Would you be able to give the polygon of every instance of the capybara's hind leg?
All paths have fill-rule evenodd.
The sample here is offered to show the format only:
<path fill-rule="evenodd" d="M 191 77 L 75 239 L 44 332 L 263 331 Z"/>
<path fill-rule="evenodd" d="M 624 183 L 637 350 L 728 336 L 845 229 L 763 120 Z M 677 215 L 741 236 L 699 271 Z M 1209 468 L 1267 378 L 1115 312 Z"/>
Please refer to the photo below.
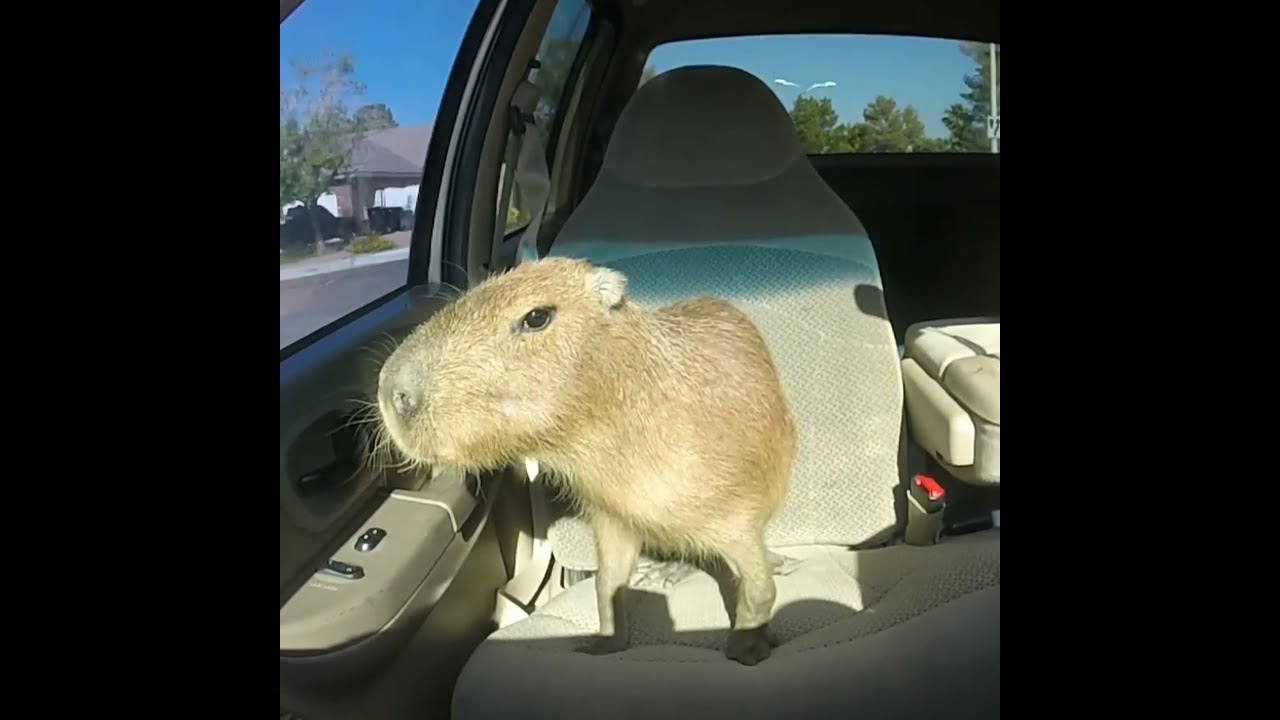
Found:
<path fill-rule="evenodd" d="M 776 641 L 769 627 L 776 595 L 772 563 L 761 538 L 757 536 L 752 542 L 726 547 L 721 551 L 737 575 L 737 597 L 734 621 L 725 650 L 726 657 L 746 665 L 754 665 L 768 657 Z"/>

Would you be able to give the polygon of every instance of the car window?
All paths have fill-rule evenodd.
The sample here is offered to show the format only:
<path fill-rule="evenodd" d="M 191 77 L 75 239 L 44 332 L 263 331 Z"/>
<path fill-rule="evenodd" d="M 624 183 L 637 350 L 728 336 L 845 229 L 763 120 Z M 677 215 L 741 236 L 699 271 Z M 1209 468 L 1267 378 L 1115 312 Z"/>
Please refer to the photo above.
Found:
<path fill-rule="evenodd" d="M 920 37 L 843 35 L 789 35 L 703 39 L 664 44 L 654 49 L 648 61 L 659 72 L 689 65 L 716 64 L 741 68 L 768 83 L 788 109 L 808 154 L 945 152 L 950 153 L 999 153 L 999 45 Z M 991 88 L 995 87 L 995 104 L 991 104 Z"/>
<path fill-rule="evenodd" d="M 280 25 L 280 341 L 281 349 L 406 284 L 410 232 L 415 222 L 418 189 L 433 124 L 451 68 L 476 5 L 476 0 L 421 0 L 412 4 L 387 0 L 307 0 Z"/>
<path fill-rule="evenodd" d="M 541 66 L 531 74 L 532 83 L 539 89 L 539 100 L 534 115 L 534 124 L 547 152 L 548 167 L 554 155 L 560 113 L 576 69 L 575 64 L 591 19 L 591 12 L 585 0 L 561 0 L 556 6 L 536 57 Z M 506 233 L 515 232 L 528 224 L 536 208 L 529 207 L 518 186 L 513 186 L 499 221 L 503 223 Z M 508 143 L 513 141 L 509 134 Z"/>

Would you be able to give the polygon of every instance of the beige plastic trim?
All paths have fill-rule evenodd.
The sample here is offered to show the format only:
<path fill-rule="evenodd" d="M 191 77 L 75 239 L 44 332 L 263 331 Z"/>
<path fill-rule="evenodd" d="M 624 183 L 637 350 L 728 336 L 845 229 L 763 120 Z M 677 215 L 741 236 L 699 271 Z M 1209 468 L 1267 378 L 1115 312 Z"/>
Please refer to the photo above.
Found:
<path fill-rule="evenodd" d="M 975 355 L 975 345 L 984 349 L 983 354 L 999 355 L 1000 347 L 1000 321 L 996 318 L 970 317 L 920 322 L 912 325 L 906 331 L 904 342 L 906 356 L 916 359 L 931 377 L 943 378 L 952 361 Z"/>
<path fill-rule="evenodd" d="M 280 649 L 282 654 L 324 654 L 367 639 L 383 631 L 407 603 L 453 538 L 455 531 L 448 514 L 441 507 L 391 498 L 378 509 L 361 530 L 333 555 L 333 559 L 363 568 L 365 576 L 354 581 L 319 572 L 284 605 L 280 616 Z M 385 529 L 388 534 L 373 551 L 362 553 L 354 549 L 355 540 L 366 530 L 373 527 Z"/>
<path fill-rule="evenodd" d="M 421 491 L 394 491 L 368 521 L 331 556 L 333 560 L 361 567 L 365 574 L 359 579 L 345 579 L 320 570 L 281 608 L 281 654 L 303 655 L 325 653 L 370 638 L 384 631 L 426 583 L 431 571 L 478 504 L 466 487 L 464 474 L 436 472 Z M 357 539 L 369 528 L 382 528 L 387 534 L 372 551 L 362 552 L 354 548 Z"/>
<path fill-rule="evenodd" d="M 940 460 L 948 464 L 961 467 L 971 465 L 974 460 L 975 428 L 971 417 L 940 384 L 930 377 L 922 367 L 912 358 L 907 358 L 902 361 L 905 406 L 912 433 L 922 447 L 938 455 Z"/>
<path fill-rule="evenodd" d="M 974 415 L 983 420 L 998 425 L 1000 421 L 1000 358 L 992 356 L 974 356 L 957 359 L 950 364 L 942 381 L 951 395 Z"/>
<path fill-rule="evenodd" d="M 974 423 L 976 434 L 973 463 L 965 466 L 955 466 L 943 461 L 938 461 L 952 476 L 969 484 L 981 486 L 996 487 L 1000 486 L 1000 426 L 977 419 Z"/>
<path fill-rule="evenodd" d="M 490 53 L 494 37 L 507 9 L 506 0 L 501 0 L 482 39 L 477 61 L 470 70 L 458 111 L 458 117 L 466 117 L 472 104 L 481 72 Z M 430 263 L 428 269 L 428 281 L 431 285 L 440 283 L 444 219 L 446 215 L 445 209 L 454 179 L 452 172 L 445 172 L 435 211 L 431 239 Z M 463 130 L 467 123 L 457 122 L 446 153 L 445 168 L 454 168 L 455 159 Z"/>
<path fill-rule="evenodd" d="M 452 531 L 457 532 L 478 502 L 466 488 L 464 475 L 453 472 L 443 472 L 438 469 L 433 469 L 431 479 L 418 491 L 402 490 L 393 491 L 390 498 L 400 501 L 438 507 L 446 513 L 449 519 Z"/>
<path fill-rule="evenodd" d="M 335 560 L 362 567 L 364 576 L 353 581 L 319 571 L 281 610 L 281 683 L 294 688 L 315 687 L 329 690 L 358 682 L 383 666 L 423 624 L 452 583 L 483 530 L 495 499 L 502 494 L 503 475 L 487 475 L 477 494 L 483 499 L 483 507 L 466 491 L 460 477 L 449 473 L 437 476 L 432 489 L 422 493 L 399 493 L 387 497 L 381 507 L 332 556 Z M 384 529 L 388 533 L 374 550 L 363 553 L 355 549 L 356 539 L 372 526 Z M 466 497 L 453 494 L 455 488 L 462 488 Z M 462 524 L 455 528 L 452 516 Z M 458 496 L 458 503 L 446 500 Z"/>
<path fill-rule="evenodd" d="M 504 73 L 497 103 L 489 119 L 476 175 L 476 191 L 470 211 L 472 241 L 468 250 L 467 272 L 473 283 L 487 275 L 487 268 L 492 262 L 496 239 L 504 234 L 505 204 L 501 208 L 485 200 L 489 193 L 499 201 L 505 193 L 499 189 L 506 171 L 505 167 L 510 133 L 508 111 L 515 91 L 520 82 L 526 78 L 529 61 L 536 56 L 556 5 L 555 1 L 539 0 L 528 16 Z M 506 11 L 505 5 L 499 11 L 499 15 Z"/>

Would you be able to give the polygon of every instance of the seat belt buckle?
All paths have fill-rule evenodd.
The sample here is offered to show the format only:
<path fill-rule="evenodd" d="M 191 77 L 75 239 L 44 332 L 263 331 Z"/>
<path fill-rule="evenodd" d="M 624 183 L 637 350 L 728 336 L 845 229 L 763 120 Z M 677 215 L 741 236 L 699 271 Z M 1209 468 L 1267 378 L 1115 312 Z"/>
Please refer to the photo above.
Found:
<path fill-rule="evenodd" d="M 913 477 L 908 489 L 907 497 L 908 513 L 904 538 L 907 544 L 923 546 L 932 545 L 938 542 L 944 527 L 943 519 L 946 506 L 946 491 L 932 476 L 918 474 Z"/>

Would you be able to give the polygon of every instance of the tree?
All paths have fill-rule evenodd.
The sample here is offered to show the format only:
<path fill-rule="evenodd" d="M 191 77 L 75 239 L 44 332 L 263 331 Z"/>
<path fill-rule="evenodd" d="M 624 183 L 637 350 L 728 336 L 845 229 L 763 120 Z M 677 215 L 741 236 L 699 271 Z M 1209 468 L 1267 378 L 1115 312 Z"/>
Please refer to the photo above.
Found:
<path fill-rule="evenodd" d="M 839 125 L 839 119 L 829 98 L 816 98 L 802 96 L 796 98 L 790 112 L 791 118 L 806 153 L 813 154 L 826 154 L 852 151 L 843 148 L 848 144 L 848 129 Z"/>
<path fill-rule="evenodd" d="M 979 131 L 971 110 L 961 103 L 955 103 L 948 107 L 943 116 L 942 122 L 948 131 L 949 135 L 945 140 L 947 150 L 953 152 L 968 152 L 978 147 L 985 139 L 985 130 Z"/>
<path fill-rule="evenodd" d="M 858 152 L 877 153 L 895 152 L 902 153 L 927 151 L 932 145 L 926 134 L 924 125 L 913 105 L 899 110 L 894 99 L 884 96 L 879 96 L 863 110 L 863 124 L 866 128 L 859 138 L 860 144 Z"/>
<path fill-rule="evenodd" d="M 991 103 L 990 44 L 966 42 L 960 44 L 961 51 L 975 63 L 975 69 L 962 78 L 967 90 L 960 95 L 961 102 L 952 104 L 943 114 L 942 123 L 948 134 L 942 138 L 929 137 L 916 109 L 909 105 L 900 109 L 892 98 L 880 95 L 864 109 L 862 122 L 842 124 L 829 99 L 799 96 L 789 112 L 806 152 L 813 154 L 895 152 L 987 152 L 991 146 L 986 134 L 986 123 Z M 996 46 L 996 70 L 1000 69 L 999 46 Z M 996 92 L 999 101 L 998 78 Z"/>
<path fill-rule="evenodd" d="M 986 123 L 991 107 L 991 68 L 990 45 L 984 43 L 962 42 L 959 49 L 977 65 L 974 71 L 964 76 L 963 81 L 967 90 L 961 94 L 962 103 L 952 104 L 944 114 L 943 123 L 949 131 L 948 148 L 958 152 L 984 152 L 989 150 L 991 144 L 986 135 Z M 998 78 L 1000 69 L 1000 47 L 996 45 L 996 65 L 997 77 L 996 100 L 1000 99 Z"/>
<path fill-rule="evenodd" d="M 363 106 L 356 110 L 354 117 L 356 124 L 360 126 L 365 133 L 370 133 L 391 128 L 399 127 L 388 106 L 382 103 L 376 103 Z"/>
<path fill-rule="evenodd" d="M 334 183 L 336 178 L 351 169 L 353 147 L 363 138 L 364 132 L 359 120 L 349 110 L 352 102 L 363 95 L 365 88 L 355 77 L 355 62 L 350 56 L 327 53 L 317 62 L 309 65 L 301 62 L 294 62 L 295 81 L 292 87 L 280 89 L 280 206 L 297 201 L 307 208 L 318 253 L 324 249 L 316 207 L 319 199 Z"/>
<path fill-rule="evenodd" d="M 892 98 L 879 96 L 864 109 L 862 123 L 841 124 L 829 98 L 814 98 L 801 95 L 794 103 L 790 115 L 805 151 L 810 154 L 895 152 L 899 153 L 940 151 L 944 142 L 927 137 L 924 125 L 914 107 L 899 108 Z"/>

